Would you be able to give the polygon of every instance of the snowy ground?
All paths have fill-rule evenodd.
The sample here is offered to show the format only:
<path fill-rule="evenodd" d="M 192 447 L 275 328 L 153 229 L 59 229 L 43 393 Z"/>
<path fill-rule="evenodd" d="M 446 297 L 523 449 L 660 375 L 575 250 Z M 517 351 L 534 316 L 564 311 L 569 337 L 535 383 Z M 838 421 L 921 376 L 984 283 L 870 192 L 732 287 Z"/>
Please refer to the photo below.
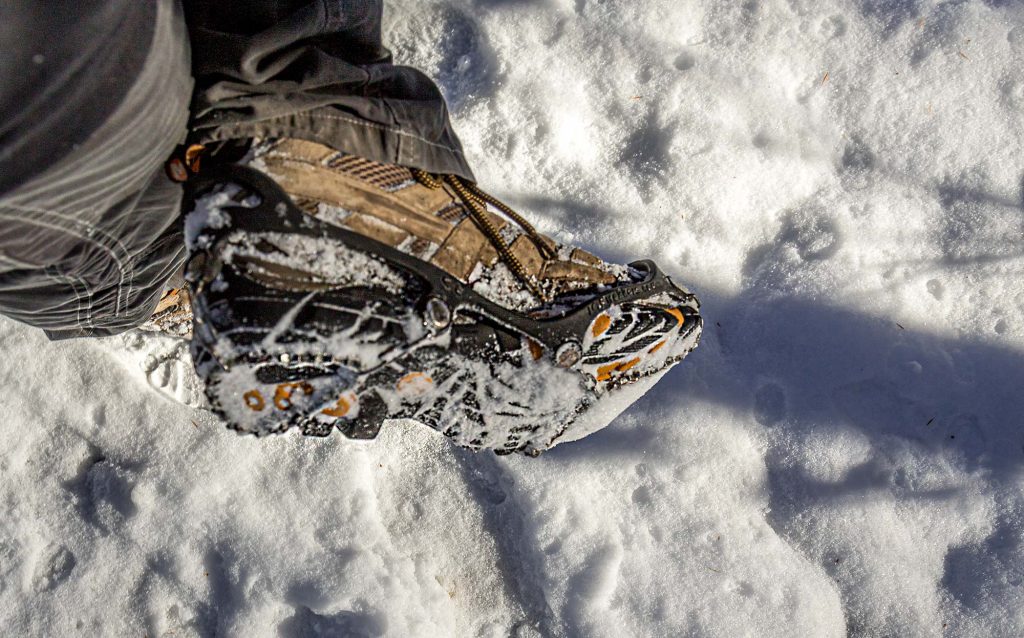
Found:
<path fill-rule="evenodd" d="M 401 62 L 419 66 L 440 80 L 481 183 L 532 214 L 543 230 L 616 259 L 651 256 L 701 294 L 708 324 L 696 353 L 605 431 L 534 459 L 465 454 L 426 429 L 395 424 L 374 441 L 239 438 L 203 414 L 159 398 L 127 365 L 121 339 L 50 344 L 39 332 L 0 322 L 0 477 L 0 625 L 5 635 L 216 636 L 1024 636 L 1024 6 L 1012 0 L 696 1 L 562 0 L 404 0 L 390 4 L 385 33 Z"/>

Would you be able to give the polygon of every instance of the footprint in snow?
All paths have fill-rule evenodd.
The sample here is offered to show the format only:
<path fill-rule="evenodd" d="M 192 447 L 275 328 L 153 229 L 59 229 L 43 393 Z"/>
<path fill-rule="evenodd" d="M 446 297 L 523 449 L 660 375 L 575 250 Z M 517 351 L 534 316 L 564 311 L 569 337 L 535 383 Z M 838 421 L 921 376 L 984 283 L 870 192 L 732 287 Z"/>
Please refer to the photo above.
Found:
<path fill-rule="evenodd" d="M 676 57 L 673 64 L 676 69 L 680 71 L 687 71 L 693 68 L 696 64 L 696 57 L 691 53 L 684 51 Z"/>
<path fill-rule="evenodd" d="M 33 591 L 40 593 L 53 589 L 69 577 L 76 563 L 74 555 L 63 545 L 50 544 L 42 550 L 32 572 L 31 583 Z"/>
<path fill-rule="evenodd" d="M 109 459 L 97 449 L 90 447 L 90 454 L 82 463 L 75 476 L 61 484 L 76 505 L 81 518 L 106 533 L 123 524 L 125 520 L 136 514 L 137 509 L 132 496 L 134 485 L 133 477 L 129 469 Z"/>
<path fill-rule="evenodd" d="M 824 19 L 821 23 L 819 31 L 820 35 L 826 39 L 832 39 L 842 37 L 847 32 L 847 26 L 845 18 L 841 15 L 837 14 Z"/>
<path fill-rule="evenodd" d="M 860 138 L 853 138 L 845 147 L 839 162 L 838 171 L 843 185 L 848 189 L 854 191 L 862 190 L 872 185 L 876 159 L 874 152 Z"/>
<path fill-rule="evenodd" d="M 842 238 L 837 225 L 835 221 L 821 211 L 804 209 L 796 212 L 790 217 L 788 230 L 783 233 L 783 239 L 792 243 L 801 259 L 806 262 L 825 260 L 835 255 L 842 245 Z"/>
<path fill-rule="evenodd" d="M 187 341 L 154 333 L 149 333 L 136 330 L 125 335 L 123 341 L 125 355 L 144 376 L 148 385 L 168 399 L 195 408 L 207 407 L 203 388 L 203 384 L 194 371 Z"/>
<path fill-rule="evenodd" d="M 386 631 L 386 622 L 383 615 L 373 612 L 340 611 L 332 614 L 320 614 L 304 606 L 297 606 L 294 615 L 283 621 L 277 628 L 280 636 L 308 636 L 312 637 L 349 636 L 356 638 L 369 638 L 383 635 Z"/>

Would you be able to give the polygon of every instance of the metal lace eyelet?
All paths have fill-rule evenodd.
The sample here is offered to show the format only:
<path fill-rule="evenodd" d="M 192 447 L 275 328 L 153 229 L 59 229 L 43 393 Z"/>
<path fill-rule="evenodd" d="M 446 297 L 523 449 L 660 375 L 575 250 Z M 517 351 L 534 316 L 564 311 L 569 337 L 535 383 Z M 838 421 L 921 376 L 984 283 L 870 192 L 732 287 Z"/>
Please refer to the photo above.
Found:
<path fill-rule="evenodd" d="M 429 325 L 438 330 L 446 328 L 451 322 L 452 318 L 452 314 L 450 309 L 446 303 L 437 297 L 431 297 L 427 302 L 425 308 L 425 317 Z"/>

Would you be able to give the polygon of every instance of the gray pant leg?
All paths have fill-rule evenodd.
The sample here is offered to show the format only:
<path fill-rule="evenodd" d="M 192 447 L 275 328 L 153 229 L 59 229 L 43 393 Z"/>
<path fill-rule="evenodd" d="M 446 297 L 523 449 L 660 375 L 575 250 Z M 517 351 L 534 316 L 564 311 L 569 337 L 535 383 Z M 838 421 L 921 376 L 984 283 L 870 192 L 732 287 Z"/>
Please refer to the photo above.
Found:
<path fill-rule="evenodd" d="M 79 146 L 109 117 L 123 100 L 144 65 L 152 41 L 157 8 L 156 2 L 132 0 L 3 0 L 0 4 L 0 174 L 0 194 L 8 192 L 49 167 Z"/>
<path fill-rule="evenodd" d="M 19 100 L 0 90 L 0 113 L 19 126 L 0 126 L 0 166 L 10 166 L 31 149 L 37 161 L 52 157 L 53 165 L 26 181 L 19 174 L 16 189 L 0 195 L 0 313 L 46 330 L 53 338 L 112 334 L 137 325 L 150 314 L 165 282 L 184 259 L 177 219 L 180 188 L 164 179 L 161 164 L 183 137 L 190 91 L 189 50 L 176 0 L 152 0 L 138 5 L 132 0 L 82 0 L 82 13 L 106 28 L 78 29 L 94 39 L 55 47 L 100 60 L 103 71 L 56 74 L 67 94 L 77 98 L 73 112 L 92 113 L 81 121 L 87 128 L 113 94 L 103 80 L 118 72 L 138 74 L 117 110 L 87 137 L 45 114 L 67 111 L 67 100 L 44 100 L 54 91 L 34 91 L 41 98 L 19 112 Z M 199 141 L 252 137 L 293 136 L 317 141 L 373 159 L 473 178 L 449 119 L 445 102 L 435 84 L 418 70 L 393 65 L 381 39 L 381 0 L 185 0 L 198 82 L 194 103 L 193 137 Z M 0 18 L 23 11 L 31 20 L 8 20 L 1 32 L 24 40 L 38 35 L 20 27 L 41 20 L 50 39 L 75 30 L 65 10 L 35 11 L 35 0 L 0 6 Z M 150 43 L 141 73 L 129 58 L 146 42 Z M 6 70 L 15 56 L 0 56 Z M 155 30 L 139 23 L 155 19 Z M 38 58 L 29 49 L 26 63 Z"/>
<path fill-rule="evenodd" d="M 185 135 L 192 84 L 186 30 L 178 0 L 157 0 L 156 21 L 145 62 L 117 109 L 69 155 L 53 158 L 53 165 L 0 197 L 0 313 L 45 330 L 53 338 L 112 334 L 136 326 L 150 316 L 165 283 L 184 261 L 184 248 L 178 224 L 181 188 L 165 177 L 162 164 Z"/>
<path fill-rule="evenodd" d="M 393 65 L 390 52 L 381 43 L 382 0 L 185 0 L 193 48 L 196 88 L 193 129 L 198 141 L 254 137 L 293 137 L 307 139 L 375 160 L 420 168 L 435 173 L 453 173 L 472 180 L 473 176 L 449 120 L 446 102 L 434 82 L 417 69 Z"/>

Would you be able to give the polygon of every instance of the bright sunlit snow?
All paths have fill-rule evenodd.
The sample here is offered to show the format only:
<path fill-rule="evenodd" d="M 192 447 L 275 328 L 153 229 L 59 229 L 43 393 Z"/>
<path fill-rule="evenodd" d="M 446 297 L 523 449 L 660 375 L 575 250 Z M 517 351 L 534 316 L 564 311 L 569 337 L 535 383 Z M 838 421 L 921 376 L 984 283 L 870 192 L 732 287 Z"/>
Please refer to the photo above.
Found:
<path fill-rule="evenodd" d="M 119 338 L 48 343 L 40 331 L 0 322 L 2 388 L 0 428 L 0 625 L 5 635 L 186 636 L 1024 636 L 1024 5 L 1010 0 L 694 1 L 566 0 L 404 0 L 388 4 L 384 36 L 401 63 L 420 67 L 440 82 L 481 185 L 527 213 L 541 231 L 618 261 L 650 257 L 701 295 L 706 323 L 702 346 L 610 427 L 533 459 L 462 452 L 427 428 L 392 423 L 375 442 L 238 437 L 203 412 L 169 401 L 149 388 L 140 364 L 155 385 L 192 393 L 173 344 Z"/>

